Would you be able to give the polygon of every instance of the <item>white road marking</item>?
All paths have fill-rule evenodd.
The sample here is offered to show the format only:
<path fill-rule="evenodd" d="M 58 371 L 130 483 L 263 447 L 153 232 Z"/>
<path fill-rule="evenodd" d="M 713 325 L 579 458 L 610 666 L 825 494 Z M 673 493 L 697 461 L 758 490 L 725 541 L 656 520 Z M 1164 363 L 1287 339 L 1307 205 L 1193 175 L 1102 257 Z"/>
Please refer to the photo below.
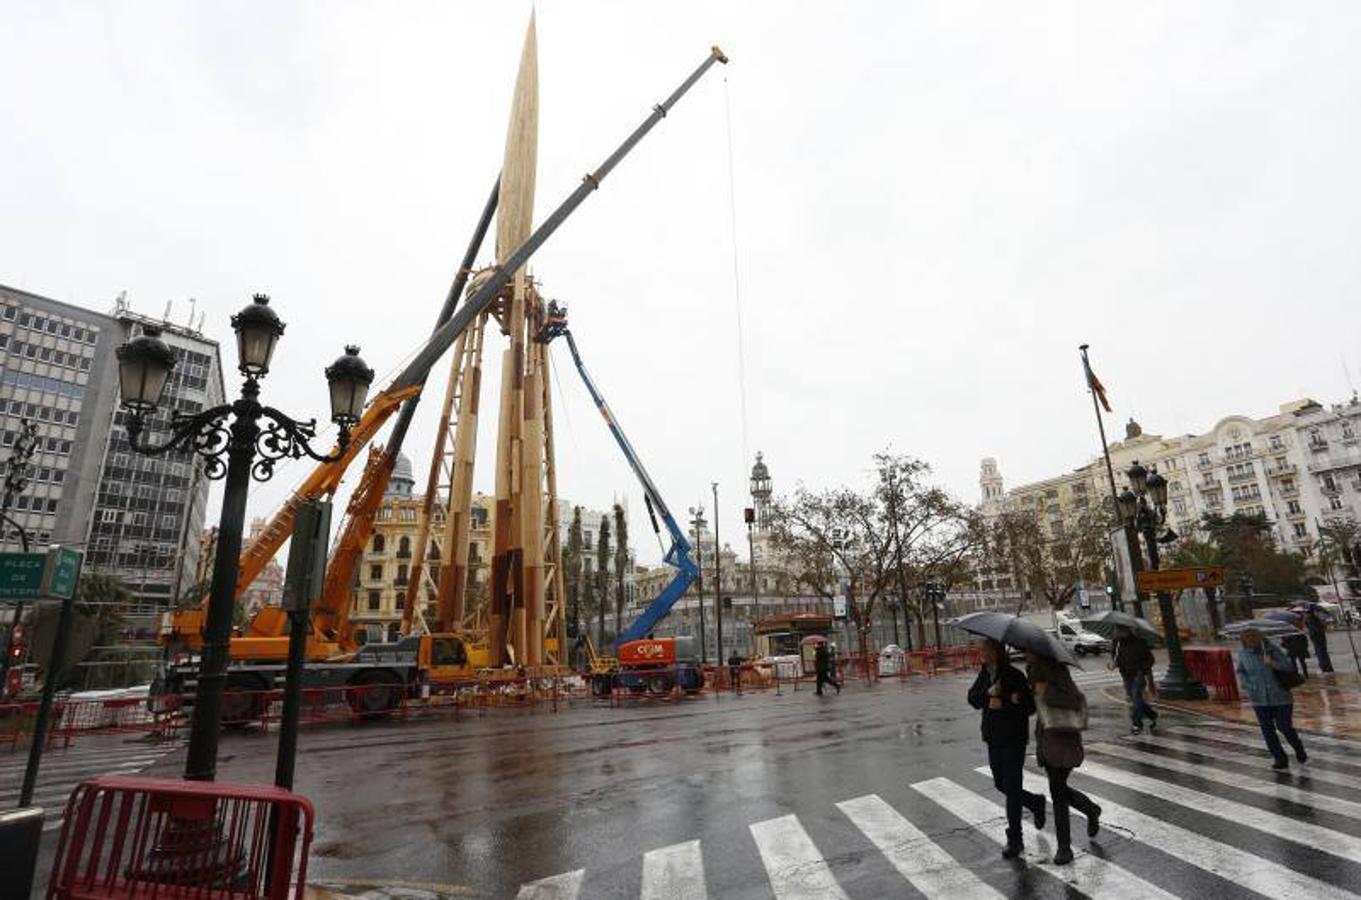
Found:
<path fill-rule="evenodd" d="M 707 900 L 703 862 L 699 840 L 692 840 L 647 852 L 643 859 L 643 868 L 641 900 Z"/>
<path fill-rule="evenodd" d="M 1199 734 L 1213 736 L 1235 741 L 1242 740 L 1261 740 L 1260 729 L 1256 724 L 1221 721 L 1211 726 L 1177 726 L 1167 729 L 1168 733 Z M 1301 737 L 1308 751 L 1313 746 L 1338 749 L 1354 753 L 1361 752 L 1361 740 L 1326 737 L 1302 732 Z"/>
<path fill-rule="evenodd" d="M 1027 856 L 1027 862 L 1060 879 L 1085 894 L 1105 900 L 1149 900 L 1153 898 L 1173 898 L 1173 895 L 1102 858 L 1076 851 L 1073 863 L 1065 866 L 1055 866 L 1033 856 Z M 1006 843 L 1002 824 L 1005 820 L 1005 808 L 945 778 L 936 778 L 915 784 L 911 787 L 979 830 L 980 834 L 1000 844 Z M 1045 859 L 1052 855 L 1048 840 L 1042 835 L 1031 831 Z"/>
<path fill-rule="evenodd" d="M 516 900 L 574 900 L 578 895 L 585 872 L 584 868 L 523 884 L 516 895 Z"/>
<path fill-rule="evenodd" d="M 751 824 L 749 828 L 755 840 L 777 900 L 849 900 L 834 878 L 828 865 L 796 817 L 792 814 Z"/>
<path fill-rule="evenodd" d="M 1101 823 L 1129 830 L 1137 840 L 1162 852 L 1275 900 L 1353 900 L 1357 895 L 1253 854 L 1211 839 L 1166 821 L 1154 818 L 1095 795 L 1088 795 L 1102 808 Z M 1025 779 L 1028 790 L 1047 790 L 1047 780 L 1026 772 Z M 978 770 L 987 773 L 986 766 Z"/>
<path fill-rule="evenodd" d="M 1254 748 L 1266 749 L 1259 730 L 1251 733 L 1214 735 L 1186 727 L 1167 729 L 1168 735 L 1175 735 L 1177 745 L 1194 749 L 1199 747 L 1203 753 L 1218 754 L 1224 749 L 1216 744 L 1199 742 L 1188 740 L 1187 736 L 1196 735 L 1218 741 L 1232 742 L 1237 745 L 1242 745 L 1246 742 Z M 1361 764 L 1361 744 L 1353 744 L 1349 747 L 1331 749 L 1342 749 L 1347 752 L 1339 753 L 1315 750 L 1315 745 L 1331 747 L 1320 743 L 1320 739 L 1313 735 L 1300 734 L 1310 759 L 1338 762 L 1355 766 Z M 1282 735 L 1281 739 L 1283 747 L 1289 748 Z"/>
<path fill-rule="evenodd" d="M 1266 769 L 1270 759 L 1249 753 L 1198 744 L 1178 738 L 1172 738 L 1166 743 L 1175 749 L 1192 751 L 1221 762 L 1233 763 Z M 1313 781 L 1361 790 L 1361 777 L 1342 774 L 1315 767 L 1309 767 L 1308 774 Z M 1287 746 L 1286 753 L 1291 753 Z"/>
<path fill-rule="evenodd" d="M 1155 766 L 1259 794 L 1283 799 L 1309 807 L 1361 820 L 1361 803 L 1334 797 L 1276 781 L 1264 781 L 1242 774 L 1220 770 L 1209 766 L 1166 757 L 1131 747 L 1094 743 L 1087 751 Z"/>
<path fill-rule="evenodd" d="M 1080 771 L 1095 778 L 1163 799 L 1203 813 L 1227 820 L 1237 825 L 1257 829 L 1278 839 L 1295 841 L 1347 860 L 1361 859 L 1361 839 L 1307 822 L 1155 779 L 1128 772 L 1099 763 L 1088 761 Z"/>
<path fill-rule="evenodd" d="M 927 898 L 1003 898 L 1001 894 L 982 881 L 877 795 L 868 795 L 838 803 L 838 808 L 872 841 L 899 873 Z"/>

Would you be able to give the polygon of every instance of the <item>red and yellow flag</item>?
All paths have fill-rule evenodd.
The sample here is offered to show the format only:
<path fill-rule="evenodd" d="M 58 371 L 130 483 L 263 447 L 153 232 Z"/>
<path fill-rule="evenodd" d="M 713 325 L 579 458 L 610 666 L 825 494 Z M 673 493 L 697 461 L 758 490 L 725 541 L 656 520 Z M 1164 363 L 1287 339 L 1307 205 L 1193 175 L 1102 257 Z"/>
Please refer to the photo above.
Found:
<path fill-rule="evenodd" d="M 1089 388 L 1091 389 L 1106 412 L 1109 413 L 1113 411 L 1107 396 L 1105 387 L 1095 374 L 1088 363 L 1084 363 Z"/>

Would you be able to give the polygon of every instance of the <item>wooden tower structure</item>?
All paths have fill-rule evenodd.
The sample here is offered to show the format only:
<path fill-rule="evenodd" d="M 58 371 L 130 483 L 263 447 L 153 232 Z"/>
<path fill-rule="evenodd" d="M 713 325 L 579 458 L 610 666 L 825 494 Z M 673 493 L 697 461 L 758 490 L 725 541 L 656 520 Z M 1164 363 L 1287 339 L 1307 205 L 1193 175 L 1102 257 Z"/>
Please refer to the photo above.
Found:
<path fill-rule="evenodd" d="M 539 340 L 546 306 L 531 277 L 521 268 L 486 311 L 455 341 L 425 494 L 425 511 L 412 565 L 412 588 L 404 615 L 404 630 L 462 631 L 487 640 L 491 666 L 511 664 L 532 669 L 565 665 L 564 612 L 551 406 L 548 346 Z M 496 232 L 496 264 L 501 265 L 532 231 L 537 152 L 538 98 L 536 30 L 531 16 L 520 59 L 502 165 Z M 469 603 L 470 546 L 471 506 L 480 411 L 483 358 L 489 323 L 509 340 L 500 357 L 501 381 L 496 417 L 495 498 L 490 585 L 484 604 Z M 494 266 L 473 276 L 468 292 L 477 291 Z M 423 607 L 433 596 L 436 621 L 425 623 Z"/>

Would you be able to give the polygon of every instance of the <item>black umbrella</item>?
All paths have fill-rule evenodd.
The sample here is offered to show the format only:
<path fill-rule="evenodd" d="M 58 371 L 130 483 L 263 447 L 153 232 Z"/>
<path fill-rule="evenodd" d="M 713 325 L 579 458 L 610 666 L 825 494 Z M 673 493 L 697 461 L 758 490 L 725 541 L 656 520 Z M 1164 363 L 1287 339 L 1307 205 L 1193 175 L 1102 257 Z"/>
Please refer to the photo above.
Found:
<path fill-rule="evenodd" d="M 1080 620 L 1085 628 L 1104 637 L 1114 640 L 1117 628 L 1124 627 L 1151 645 L 1156 645 L 1160 639 L 1153 625 L 1146 620 L 1118 610 L 1110 610 L 1094 616 L 1087 617 Z"/>
<path fill-rule="evenodd" d="M 1028 620 L 1006 613 L 988 611 L 969 614 L 953 619 L 948 623 L 970 633 L 985 637 L 1071 665 L 1077 665 L 1077 661 L 1069 649 L 1050 635 L 1043 629 Z"/>

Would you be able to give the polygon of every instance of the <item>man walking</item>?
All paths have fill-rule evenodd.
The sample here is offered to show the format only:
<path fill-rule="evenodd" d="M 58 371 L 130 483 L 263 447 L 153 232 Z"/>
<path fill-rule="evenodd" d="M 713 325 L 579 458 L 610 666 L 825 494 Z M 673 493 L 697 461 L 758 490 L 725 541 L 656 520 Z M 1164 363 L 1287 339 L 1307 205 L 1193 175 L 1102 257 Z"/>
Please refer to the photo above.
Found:
<path fill-rule="evenodd" d="M 1290 661 L 1292 670 L 1301 676 L 1303 680 L 1308 680 L 1308 668 L 1307 664 L 1309 648 L 1309 641 L 1303 629 L 1303 624 L 1297 620 L 1295 624 L 1296 632 L 1285 636 L 1281 638 L 1281 643 Z"/>
<path fill-rule="evenodd" d="M 1316 607 L 1310 606 L 1304 614 L 1306 628 L 1321 672 L 1330 673 L 1334 671 L 1329 654 L 1328 648 L 1326 623 Z"/>
<path fill-rule="evenodd" d="M 816 694 L 820 696 L 823 694 L 823 684 L 830 684 L 840 693 L 841 685 L 834 675 L 832 659 L 827 645 L 825 641 L 816 645 L 814 657 L 816 684 Z"/>
<path fill-rule="evenodd" d="M 1150 682 L 1154 657 L 1146 642 L 1129 629 L 1122 626 L 1117 628 L 1111 661 L 1107 665 L 1107 669 L 1118 668 L 1122 678 L 1126 695 L 1130 705 L 1131 733 L 1137 735 L 1143 733 L 1143 719 L 1148 718 L 1150 733 L 1156 729 L 1158 715 L 1147 704 L 1145 698 L 1146 673 Z"/>

